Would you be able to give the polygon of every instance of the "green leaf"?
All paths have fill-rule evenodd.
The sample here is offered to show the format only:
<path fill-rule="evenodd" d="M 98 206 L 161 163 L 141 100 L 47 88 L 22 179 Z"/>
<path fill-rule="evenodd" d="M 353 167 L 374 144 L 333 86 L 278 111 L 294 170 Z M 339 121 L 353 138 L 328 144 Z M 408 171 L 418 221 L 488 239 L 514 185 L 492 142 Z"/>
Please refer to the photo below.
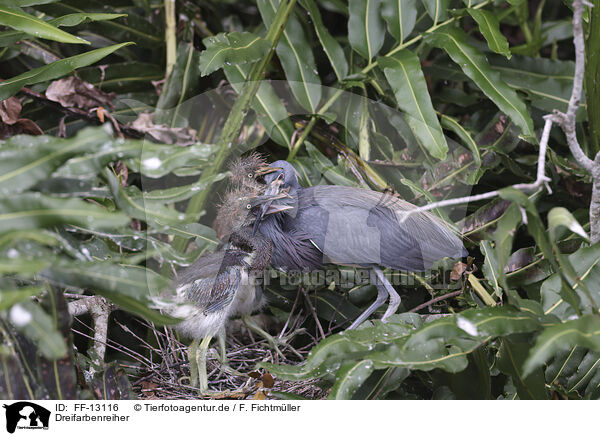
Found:
<path fill-rule="evenodd" d="M 572 214 L 566 209 L 562 207 L 554 207 L 548 214 L 548 224 L 550 235 L 553 240 L 557 240 L 557 229 L 562 226 L 563 226 L 586 239 L 588 239 L 588 235 Z"/>
<path fill-rule="evenodd" d="M 481 157 L 479 147 L 467 129 L 460 124 L 457 120 L 445 114 L 441 114 L 441 126 L 452 131 L 460 138 L 462 142 L 471 152 L 475 163 L 477 167 L 481 166 Z"/>
<path fill-rule="evenodd" d="M 37 345 L 41 353 L 48 359 L 55 360 L 63 358 L 67 353 L 66 343 L 62 336 L 55 328 L 52 318 L 38 305 L 30 301 L 26 301 L 16 304 L 11 307 L 9 314 L 9 319 L 16 329 L 20 331 Z"/>
<path fill-rule="evenodd" d="M 41 67 L 35 68 L 27 72 L 6 80 L 0 83 L 0 100 L 4 100 L 15 94 L 24 86 L 52 80 L 68 74 L 74 70 L 94 63 L 121 48 L 133 44 L 127 42 L 94 50 L 78 55 L 63 59 Z"/>
<path fill-rule="evenodd" d="M 508 43 L 505 36 L 500 32 L 499 25 L 499 21 L 496 15 L 490 11 L 470 8 L 466 10 L 477 23 L 481 32 L 487 41 L 490 49 L 504 56 L 508 59 L 512 58 Z"/>
<path fill-rule="evenodd" d="M 56 41 L 64 43 L 83 44 L 90 44 L 88 41 L 72 35 L 55 27 L 55 26 L 49 23 L 17 9 L 11 9 L 0 5 L 0 24 L 28 34 L 32 36 Z"/>
<path fill-rule="evenodd" d="M 400 44 L 412 31 L 416 23 L 417 9 L 416 0 L 382 0 L 382 4 L 381 13 L 383 18 L 386 22 L 389 31 Z"/>
<path fill-rule="evenodd" d="M 302 106 L 311 113 L 315 113 L 321 98 L 321 82 L 317 70 L 313 52 L 300 22 L 294 15 L 290 15 L 286 27 L 282 34 L 276 49 L 277 54 L 284 70 L 291 89 L 295 97 Z M 266 26 L 271 27 L 281 0 L 257 0 L 260 13 Z"/>
<path fill-rule="evenodd" d="M 584 347 L 596 352 L 600 352 L 600 319 L 594 315 L 586 315 L 581 318 L 565 322 L 545 328 L 536 340 L 535 346 L 531 349 L 528 357 L 524 364 L 523 372 L 525 376 L 531 374 L 534 370 L 548 361 L 554 356 L 563 351 L 568 350 L 576 346 Z"/>
<path fill-rule="evenodd" d="M 199 61 L 200 65 L 201 75 L 205 76 L 221 68 L 225 65 L 237 65 L 255 62 L 264 56 L 272 45 L 266 40 L 258 36 L 248 32 L 232 32 L 230 33 L 220 33 L 214 36 L 208 37 L 202 40 L 206 48 L 200 55 Z"/>
<path fill-rule="evenodd" d="M 336 373 L 336 380 L 327 398 L 337 400 L 347 400 L 352 399 L 352 397 L 356 391 L 371 374 L 374 368 L 373 362 L 369 360 L 360 360 L 362 361 L 344 363 Z"/>
<path fill-rule="evenodd" d="M 130 216 L 157 225 L 161 227 L 170 224 L 178 224 L 193 221 L 199 217 L 188 217 L 186 214 L 169 207 L 165 206 L 158 202 L 145 202 L 142 192 L 136 186 L 130 186 L 125 188 L 120 186 L 118 180 L 110 170 L 106 169 L 104 173 L 107 179 L 115 200 L 120 209 L 124 211 Z"/>
<path fill-rule="evenodd" d="M 381 0 L 349 0 L 349 6 L 348 37 L 351 47 L 370 63 L 374 56 L 376 56 L 383 45 L 385 34 L 385 24 L 380 14 Z"/>
<path fill-rule="evenodd" d="M 447 143 L 433 107 L 418 57 L 408 50 L 403 50 L 390 57 L 383 57 L 378 59 L 378 63 L 383 70 L 388 81 L 392 87 L 399 108 L 407 114 L 407 120 L 412 132 L 424 148 L 434 157 L 440 159 L 445 159 L 448 149 Z"/>
<path fill-rule="evenodd" d="M 89 13 L 73 13 L 75 14 L 70 14 L 47 21 L 48 24 L 58 27 L 70 27 L 78 25 L 85 22 L 110 20 L 124 16 L 124 14 Z M 12 44 L 20 40 L 32 38 L 37 35 L 32 35 L 19 31 L 8 31 L 4 32 L 0 32 L 0 47 L 4 47 Z"/>
<path fill-rule="evenodd" d="M 333 38 L 323 23 L 319 9 L 313 0 L 300 0 L 300 4 L 306 9 L 310 16 L 314 26 L 316 34 L 327 57 L 328 58 L 335 73 L 338 81 L 344 80 L 348 73 L 348 64 L 343 49 L 337 40 Z"/>
<path fill-rule="evenodd" d="M 291 139 L 294 133 L 294 127 L 291 122 L 286 108 L 275 91 L 271 84 L 265 81 L 260 86 L 252 103 L 252 107 L 259 115 L 258 119 L 261 124 L 266 130 L 267 134 L 277 143 L 283 145 L 289 149 L 291 148 Z M 227 78 L 233 88 L 239 93 L 248 75 L 250 68 L 248 65 L 236 65 L 234 66 L 226 66 L 224 70 Z"/>
<path fill-rule="evenodd" d="M 16 303 L 25 300 L 34 295 L 39 295 L 46 289 L 45 286 L 28 286 L 26 287 L 22 287 L 18 289 L 4 289 L 0 290 L 0 310 L 7 310 Z"/>
<path fill-rule="evenodd" d="M 590 247 L 583 247 L 579 249 L 574 253 L 568 256 L 569 263 L 574 267 L 576 280 L 568 285 L 578 294 L 578 298 L 583 301 L 587 301 L 587 297 L 582 290 L 581 283 L 584 283 L 594 299 L 596 306 L 600 305 L 600 244 L 596 244 Z M 576 314 L 575 309 L 567 303 L 569 300 L 564 297 L 562 289 L 563 283 L 560 274 L 555 273 L 543 282 L 541 288 L 541 301 L 545 313 L 558 316 L 563 321 Z"/>
<path fill-rule="evenodd" d="M 191 112 L 193 109 L 193 100 L 186 101 L 186 99 L 191 99 L 196 93 L 197 88 L 200 76 L 198 65 L 200 55 L 194 47 L 192 43 L 181 41 L 177 48 L 177 59 L 172 72 L 168 77 L 156 106 L 156 110 L 154 120 L 154 124 L 166 124 L 172 127 L 187 127 L 192 116 Z"/>
<path fill-rule="evenodd" d="M 529 343 L 514 342 L 504 338 L 502 341 L 502 345 L 498 354 L 496 363 L 501 372 L 511 377 L 521 400 L 539 399 L 547 399 L 548 395 L 545 387 L 543 370 L 539 369 L 527 375 L 523 374 L 522 367 L 525 360 L 531 347 Z"/>
<path fill-rule="evenodd" d="M 422 0 L 423 5 L 424 5 L 427 12 L 433 21 L 434 25 L 438 24 L 442 21 L 446 20 L 448 16 L 447 11 L 449 6 L 450 0 Z"/>
<path fill-rule="evenodd" d="M 466 75 L 473 80 L 478 87 L 505 113 L 512 119 L 515 124 L 521 128 L 524 139 L 533 143 L 537 143 L 533 127 L 533 122 L 526 106 L 517 94 L 502 80 L 501 76 L 490 67 L 482 54 L 474 47 L 468 44 L 466 35 L 461 29 L 445 26 L 425 36 L 425 41 L 432 45 L 445 50 L 449 55 L 461 68 Z"/>
<path fill-rule="evenodd" d="M 94 150 L 101 146 L 110 136 L 104 128 L 87 128 L 80 131 L 75 137 L 65 140 L 47 136 L 19 136 L 11 138 L 3 144 L 0 150 L 0 195 L 4 195 L 21 192 L 48 178 L 51 173 L 62 163 L 76 154 Z"/>
<path fill-rule="evenodd" d="M 0 227 L 3 231 L 55 226 L 59 224 L 73 224 L 93 228 L 110 228 L 124 225 L 129 222 L 129 218 L 118 212 L 112 213 L 97 205 L 75 198 L 68 199 L 54 198 L 34 193 L 22 193 L 17 196 L 5 197 L 0 197 Z"/>

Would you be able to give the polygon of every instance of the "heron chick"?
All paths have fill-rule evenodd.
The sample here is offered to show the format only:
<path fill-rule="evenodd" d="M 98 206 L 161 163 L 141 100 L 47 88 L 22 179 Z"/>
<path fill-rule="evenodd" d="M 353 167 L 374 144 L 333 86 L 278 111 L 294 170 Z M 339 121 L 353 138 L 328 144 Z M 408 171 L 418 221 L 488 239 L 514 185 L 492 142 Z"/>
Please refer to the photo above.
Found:
<path fill-rule="evenodd" d="M 227 194 L 221 209 L 228 211 L 228 218 L 231 232 L 228 244 L 219 251 L 201 256 L 190 266 L 179 272 L 170 289 L 161 295 L 161 309 L 173 317 L 184 319 L 174 327 L 184 335 L 194 338 L 188 352 L 190 363 L 191 385 L 199 385 L 201 392 L 208 391 L 208 382 L 206 372 L 206 353 L 211 340 L 216 334 L 223 335 L 226 323 L 232 316 L 249 310 L 257 305 L 262 295 L 262 289 L 255 279 L 256 274 L 263 271 L 268 267 L 272 251 L 272 243 L 261 235 L 252 235 L 251 226 L 255 219 L 256 208 L 277 197 L 260 196 L 255 193 L 249 194 L 247 189 L 238 187 Z"/>

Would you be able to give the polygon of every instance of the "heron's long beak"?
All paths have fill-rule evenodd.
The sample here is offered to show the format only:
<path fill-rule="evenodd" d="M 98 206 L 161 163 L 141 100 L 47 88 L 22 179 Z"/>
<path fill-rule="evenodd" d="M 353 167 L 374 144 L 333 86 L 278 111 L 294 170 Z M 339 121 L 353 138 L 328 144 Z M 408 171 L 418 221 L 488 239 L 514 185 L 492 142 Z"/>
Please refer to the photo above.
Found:
<path fill-rule="evenodd" d="M 268 200 L 264 201 L 260 208 L 255 222 L 253 227 L 253 231 L 252 235 L 254 236 L 258 228 L 261 221 L 265 215 L 267 215 L 279 212 L 293 208 L 291 206 L 277 205 L 272 205 L 273 200 L 287 195 L 287 193 L 281 195 L 280 191 L 283 181 L 279 178 L 277 178 L 268 185 L 264 193 L 261 197 L 264 198 L 268 198 Z"/>

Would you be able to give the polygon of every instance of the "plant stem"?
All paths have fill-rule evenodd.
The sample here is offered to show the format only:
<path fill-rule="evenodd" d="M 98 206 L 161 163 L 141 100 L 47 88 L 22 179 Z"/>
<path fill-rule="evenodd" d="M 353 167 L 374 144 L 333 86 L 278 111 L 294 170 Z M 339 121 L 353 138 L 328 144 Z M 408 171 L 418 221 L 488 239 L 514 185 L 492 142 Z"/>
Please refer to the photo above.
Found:
<path fill-rule="evenodd" d="M 165 77 L 168 77 L 172 71 L 176 61 L 177 52 L 176 29 L 176 13 L 175 0 L 164 0 L 165 18 L 166 23 L 165 28 L 166 56 L 166 62 Z"/>
<path fill-rule="evenodd" d="M 287 23 L 289 17 L 297 0 L 282 0 L 279 6 L 273 22 L 265 38 L 271 42 L 271 48 L 267 54 L 253 66 L 236 101 L 233 106 L 224 126 L 219 140 L 216 145 L 217 152 L 212 165 L 203 171 L 201 180 L 206 180 L 218 173 L 226 160 L 235 150 L 235 143 L 237 139 L 245 117 L 258 90 L 267 67 L 274 53 L 279 40 Z M 193 216 L 202 211 L 211 189 L 207 188 L 191 198 L 186 214 Z M 182 250 L 186 244 L 186 239 L 178 238 L 174 242 L 175 249 Z"/>

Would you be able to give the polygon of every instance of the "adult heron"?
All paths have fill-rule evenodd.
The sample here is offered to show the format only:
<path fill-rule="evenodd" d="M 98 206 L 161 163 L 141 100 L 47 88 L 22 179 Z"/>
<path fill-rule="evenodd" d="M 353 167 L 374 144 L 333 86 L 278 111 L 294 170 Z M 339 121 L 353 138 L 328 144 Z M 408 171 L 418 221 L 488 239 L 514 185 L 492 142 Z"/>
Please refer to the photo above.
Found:
<path fill-rule="evenodd" d="M 293 200 L 291 205 L 289 199 L 274 201 L 291 208 L 284 213 L 262 217 L 262 212 L 274 207 L 268 202 L 264 204 L 255 222 L 254 231 L 258 231 L 273 243 L 272 266 L 287 270 L 317 270 L 328 264 L 349 265 L 371 269 L 371 280 L 379 291 L 375 302 L 358 317 L 348 329 L 354 329 L 363 322 L 389 298 L 388 307 L 382 318 L 383 322 L 396 311 L 400 303 L 400 297 L 384 275 L 380 267 L 409 271 L 421 271 L 431 267 L 434 262 L 445 257 L 458 258 L 467 254 L 461 241 L 444 222 L 427 211 L 406 215 L 415 206 L 393 195 L 365 189 L 334 185 L 327 185 L 304 188 L 300 186 L 294 167 L 286 161 L 276 161 L 270 165 L 278 170 L 265 174 L 264 179 L 269 186 L 266 193 L 273 194 L 284 188 L 289 190 L 289 195 Z"/>

